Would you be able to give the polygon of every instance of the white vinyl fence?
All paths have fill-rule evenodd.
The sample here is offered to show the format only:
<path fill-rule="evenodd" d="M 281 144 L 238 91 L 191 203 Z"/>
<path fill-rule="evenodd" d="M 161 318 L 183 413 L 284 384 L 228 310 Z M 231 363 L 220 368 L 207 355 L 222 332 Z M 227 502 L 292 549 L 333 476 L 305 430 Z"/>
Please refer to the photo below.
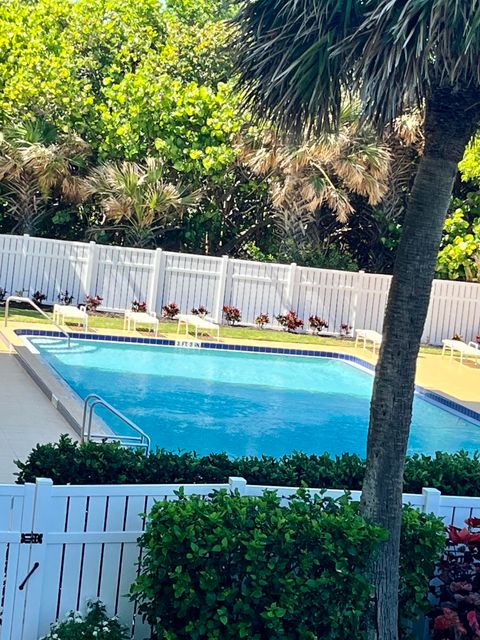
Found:
<path fill-rule="evenodd" d="M 277 325 L 275 316 L 289 309 L 295 310 L 308 326 L 308 316 L 316 314 L 328 321 L 330 332 L 338 332 L 341 323 L 347 323 L 356 328 L 367 328 L 381 331 L 391 276 L 300 267 L 294 264 L 286 265 L 186 254 L 158 250 L 146 250 L 22 236 L 0 235 L 0 286 L 12 294 L 19 292 L 30 295 L 39 290 L 47 295 L 47 303 L 55 303 L 60 292 L 67 290 L 73 295 L 76 303 L 82 303 L 87 295 L 101 295 L 104 300 L 101 309 L 119 312 L 130 307 L 133 299 L 146 301 L 150 310 L 160 313 L 163 305 L 175 301 L 184 314 L 194 306 L 205 305 L 217 322 L 221 322 L 224 303 L 241 309 L 243 323 L 253 324 L 260 313 L 267 313 L 273 326 Z M 423 339 L 425 343 L 437 344 L 456 333 L 471 341 L 480 333 L 480 284 L 437 280 L 434 284 Z"/>
<path fill-rule="evenodd" d="M 121 621 L 130 628 L 135 639 L 141 640 L 149 636 L 149 630 L 135 613 L 135 606 L 127 596 L 131 584 L 138 574 L 141 551 L 136 541 L 146 526 L 144 515 L 157 500 L 175 500 L 179 485 L 143 485 L 57 486 L 47 479 L 38 479 L 36 484 L 16 485 L 0 485 L 0 640 L 36 640 L 48 631 L 50 623 L 71 610 L 84 609 L 87 600 L 98 597 L 106 604 L 110 615 L 118 615 Z M 446 524 L 463 525 L 465 518 L 480 515 L 480 498 L 444 496 L 435 489 L 423 489 L 422 495 L 404 494 L 403 501 L 425 512 L 432 512 L 444 518 Z M 276 490 L 284 500 L 296 492 L 295 488 L 252 486 L 241 478 L 230 478 L 228 483 L 208 485 L 185 485 L 185 495 L 207 495 L 218 489 L 237 490 L 242 496 L 259 496 L 266 489 Z M 325 495 L 336 497 L 343 495 L 343 490 L 328 490 Z M 359 500 L 360 492 L 352 491 L 352 500 Z M 321 490 L 311 489 L 315 494 Z"/>

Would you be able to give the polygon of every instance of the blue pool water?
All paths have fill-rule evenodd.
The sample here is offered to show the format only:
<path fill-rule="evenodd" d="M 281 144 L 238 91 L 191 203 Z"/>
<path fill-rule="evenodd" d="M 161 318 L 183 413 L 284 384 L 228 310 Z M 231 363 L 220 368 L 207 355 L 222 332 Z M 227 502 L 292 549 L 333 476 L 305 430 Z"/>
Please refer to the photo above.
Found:
<path fill-rule="evenodd" d="M 343 361 L 326 358 L 315 358 L 239 352 L 190 349 L 110 342 L 73 340 L 69 350 L 64 339 L 31 337 L 31 341 L 51 367 L 83 398 L 91 392 L 98 393 L 135 422 L 151 436 L 153 444 L 171 450 L 194 450 L 201 454 L 225 451 L 232 455 L 282 455 L 297 450 L 312 453 L 340 454 L 347 451 L 365 456 L 369 409 L 373 379 L 371 375 Z M 462 449 L 474 452 L 480 444 L 479 426 L 416 396 L 409 452 L 433 453 L 438 450 L 453 452 Z M 121 433 L 121 427 L 105 418 L 112 428 Z"/>

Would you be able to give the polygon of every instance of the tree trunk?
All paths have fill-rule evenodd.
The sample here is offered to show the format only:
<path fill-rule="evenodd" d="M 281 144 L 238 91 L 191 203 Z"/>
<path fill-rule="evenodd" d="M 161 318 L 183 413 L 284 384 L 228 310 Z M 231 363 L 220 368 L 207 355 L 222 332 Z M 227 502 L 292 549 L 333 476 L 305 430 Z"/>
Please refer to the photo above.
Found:
<path fill-rule="evenodd" d="M 372 579 L 375 591 L 369 636 L 378 640 L 397 640 L 398 634 L 399 546 L 400 542 L 403 473 L 410 427 L 417 357 L 429 302 L 431 288 L 443 226 L 450 200 L 458 163 L 462 158 L 465 147 L 475 130 L 479 118 L 478 93 L 466 90 L 455 94 L 449 89 L 441 89 L 434 92 L 426 107 L 425 138 L 425 150 L 419 166 L 407 208 L 402 237 L 397 254 L 384 323 L 382 346 L 377 366 L 372 400 L 367 450 L 367 465 L 361 500 L 362 514 L 368 519 L 385 527 L 389 532 L 389 540 L 381 546 L 379 555 L 372 565 Z"/>

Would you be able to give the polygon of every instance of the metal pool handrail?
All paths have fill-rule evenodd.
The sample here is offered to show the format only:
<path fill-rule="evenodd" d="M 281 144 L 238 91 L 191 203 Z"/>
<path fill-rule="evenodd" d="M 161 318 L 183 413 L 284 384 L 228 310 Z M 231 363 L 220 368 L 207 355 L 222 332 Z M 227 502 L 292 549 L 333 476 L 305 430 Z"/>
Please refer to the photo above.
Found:
<path fill-rule="evenodd" d="M 68 343 L 68 347 L 70 348 L 70 334 L 66 331 L 44 312 L 34 301 L 27 297 L 19 296 L 10 296 L 6 299 L 5 312 L 5 316 L 4 325 L 6 328 L 8 320 L 9 308 L 10 301 L 20 302 L 29 304 L 31 306 L 44 317 L 60 331 L 67 339 Z"/>
<path fill-rule="evenodd" d="M 118 410 L 100 396 L 98 394 L 92 393 L 85 398 L 83 411 L 81 441 L 83 442 L 95 439 L 105 440 L 105 439 L 118 441 L 127 446 L 144 448 L 147 456 L 151 446 L 151 439 L 142 429 Z M 91 433 L 94 408 L 101 405 L 126 424 L 138 434 L 138 436 L 123 436 Z"/>

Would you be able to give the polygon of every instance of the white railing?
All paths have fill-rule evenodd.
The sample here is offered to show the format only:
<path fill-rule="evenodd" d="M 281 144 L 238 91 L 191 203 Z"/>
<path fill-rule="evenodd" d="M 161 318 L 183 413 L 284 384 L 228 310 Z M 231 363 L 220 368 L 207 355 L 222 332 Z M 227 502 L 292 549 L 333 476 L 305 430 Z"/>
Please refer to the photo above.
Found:
<path fill-rule="evenodd" d="M 128 309 L 134 299 L 147 302 L 149 310 L 159 313 L 164 304 L 176 302 L 183 312 L 189 312 L 193 306 L 205 305 L 217 321 L 221 321 L 223 304 L 240 307 L 243 323 L 254 324 L 259 313 L 268 313 L 273 326 L 278 326 L 274 316 L 292 307 L 308 324 L 308 316 L 316 314 L 326 319 L 332 332 L 338 332 L 341 323 L 347 323 L 357 328 L 365 328 L 381 331 L 391 276 L 318 269 L 280 264 L 262 263 L 235 259 L 176 253 L 167 251 L 138 249 L 22 236 L 2 235 L 0 239 L 0 287 L 12 294 L 19 292 L 31 295 L 38 290 L 47 295 L 46 302 L 52 304 L 58 301 L 59 294 L 67 289 L 77 303 L 82 303 L 87 295 L 101 295 L 104 299 L 101 309 L 113 311 Z M 468 341 L 480 334 L 480 284 L 437 280 L 434 284 L 423 339 L 426 343 L 439 344 L 442 339 L 458 333 Z"/>
<path fill-rule="evenodd" d="M 47 479 L 37 479 L 36 484 L 16 485 L 0 485 L 0 620 L 0 640 L 36 640 L 47 632 L 50 623 L 73 609 L 82 609 L 88 599 L 100 597 L 107 606 L 109 613 L 118 615 L 121 621 L 133 629 L 135 640 L 147 637 L 148 631 L 135 612 L 134 604 L 125 596 L 137 575 L 141 552 L 137 542 L 145 527 L 145 515 L 157 500 L 174 500 L 181 485 L 142 485 L 60 486 Z M 444 518 L 445 523 L 462 527 L 466 517 L 480 516 L 480 497 L 443 496 L 437 489 L 426 489 L 420 494 L 404 494 L 403 501 L 424 512 L 434 513 Z M 265 489 L 274 490 L 286 501 L 297 488 L 249 485 L 243 478 L 229 478 L 228 483 L 183 485 L 186 495 L 208 495 L 215 490 L 237 491 L 244 496 L 259 496 Z M 325 495 L 336 498 L 345 494 L 344 490 L 328 490 Z M 350 498 L 358 500 L 361 492 L 353 491 Z M 309 489 L 313 493 L 320 493 L 321 489 Z"/>
<path fill-rule="evenodd" d="M 31 307 L 43 317 L 51 324 L 59 330 L 67 339 L 68 346 L 70 349 L 70 334 L 66 331 L 58 324 L 37 305 L 34 301 L 27 297 L 17 296 L 8 296 L 6 300 L 5 305 L 4 326 L 7 327 L 8 325 L 9 310 L 10 302 L 19 302 L 25 304 L 27 304 Z"/>

